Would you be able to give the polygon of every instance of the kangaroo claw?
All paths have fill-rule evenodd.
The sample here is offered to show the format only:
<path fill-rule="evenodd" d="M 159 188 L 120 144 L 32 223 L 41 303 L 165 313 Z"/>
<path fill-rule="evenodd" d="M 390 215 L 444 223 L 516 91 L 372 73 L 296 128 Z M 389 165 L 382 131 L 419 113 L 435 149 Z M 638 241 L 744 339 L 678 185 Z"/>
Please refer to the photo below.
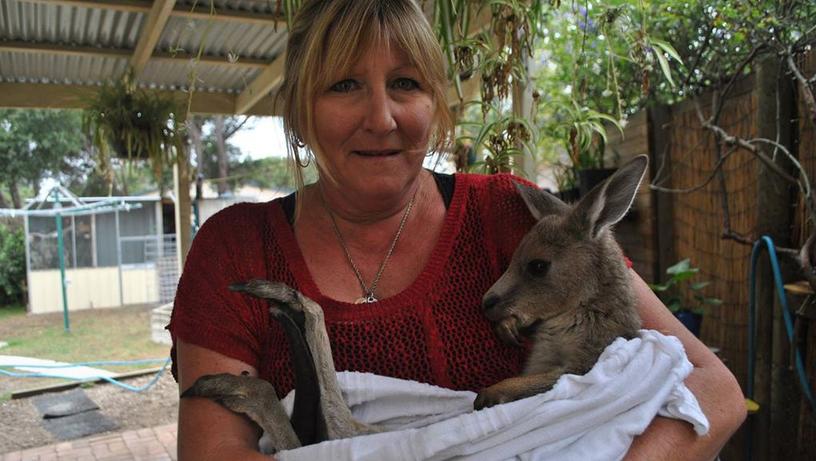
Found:
<path fill-rule="evenodd" d="M 520 334 L 518 328 L 518 322 L 516 318 L 511 316 L 503 319 L 495 325 L 495 331 L 501 340 L 508 344 L 519 346 L 521 345 Z"/>

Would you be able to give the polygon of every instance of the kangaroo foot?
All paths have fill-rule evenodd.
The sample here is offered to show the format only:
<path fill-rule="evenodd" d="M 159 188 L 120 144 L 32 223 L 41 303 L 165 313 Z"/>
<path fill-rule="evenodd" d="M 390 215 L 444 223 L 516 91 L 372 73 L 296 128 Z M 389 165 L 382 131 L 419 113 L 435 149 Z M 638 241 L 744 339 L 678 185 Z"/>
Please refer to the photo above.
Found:
<path fill-rule="evenodd" d="M 285 316 L 292 320 L 298 327 L 301 331 L 302 335 L 305 331 L 305 316 L 303 308 L 302 295 L 296 290 L 282 283 L 258 279 L 254 279 L 243 283 L 238 283 L 230 285 L 230 290 L 238 292 L 243 292 L 262 299 L 266 299 L 270 301 L 270 313 L 275 317 Z"/>
<path fill-rule="evenodd" d="M 474 409 L 478 410 L 500 404 L 510 402 L 532 396 L 549 390 L 563 371 L 557 371 L 550 374 L 540 374 L 524 375 L 506 379 L 484 389 L 479 392 L 474 402 Z"/>
<path fill-rule="evenodd" d="M 239 376 L 224 373 L 220 374 L 202 376 L 189 388 L 181 394 L 180 398 L 201 397 L 210 399 L 234 412 L 243 414 L 247 416 L 271 436 L 276 449 L 281 450 L 299 447 L 300 443 L 297 436 L 292 429 L 286 414 L 276 395 L 274 387 L 268 382 L 261 379 L 243 375 Z"/>

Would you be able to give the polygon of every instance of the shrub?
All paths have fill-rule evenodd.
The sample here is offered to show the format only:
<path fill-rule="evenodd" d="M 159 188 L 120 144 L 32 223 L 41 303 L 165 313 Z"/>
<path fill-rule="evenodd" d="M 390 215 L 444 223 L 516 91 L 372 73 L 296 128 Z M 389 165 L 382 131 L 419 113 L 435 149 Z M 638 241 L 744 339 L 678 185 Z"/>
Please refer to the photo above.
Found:
<path fill-rule="evenodd" d="M 26 291 L 26 273 L 25 254 L 24 231 L 18 227 L 0 222 L 0 305 L 19 304 L 23 303 Z"/>

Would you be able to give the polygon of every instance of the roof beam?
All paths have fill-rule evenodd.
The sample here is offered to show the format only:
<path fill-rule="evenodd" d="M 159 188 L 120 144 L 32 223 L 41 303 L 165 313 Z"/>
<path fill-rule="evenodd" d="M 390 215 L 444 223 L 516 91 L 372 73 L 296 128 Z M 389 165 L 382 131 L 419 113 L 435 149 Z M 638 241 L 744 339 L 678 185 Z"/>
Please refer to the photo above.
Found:
<path fill-rule="evenodd" d="M 44 43 L 7 40 L 0 40 L 0 51 L 15 52 L 33 54 L 58 55 L 60 56 L 81 57 L 128 58 L 132 55 L 133 50 L 127 49 L 103 48 Z"/>
<path fill-rule="evenodd" d="M 282 53 L 270 64 L 240 93 L 236 99 L 236 104 L 233 113 L 240 114 L 248 113 L 256 103 L 266 96 L 280 84 L 283 79 L 285 60 L 286 62 L 286 52 Z"/>
<path fill-rule="evenodd" d="M 7 41 L 0 40 L 0 51 L 81 57 L 94 57 L 128 59 L 134 54 L 134 49 L 116 48 L 104 48 L 67 45 L 37 42 Z M 203 64 L 252 68 L 254 69 L 266 67 L 270 63 L 266 60 L 251 58 L 240 58 L 236 61 L 230 61 L 226 56 L 204 55 L 199 58 L 190 53 L 182 52 L 169 53 L 165 52 L 154 52 L 151 57 L 152 60 L 186 61 L 195 60 Z"/>
<path fill-rule="evenodd" d="M 138 78 L 144 69 L 153 52 L 155 47 L 175 5 L 176 0 L 156 0 L 151 8 L 146 22 L 140 32 L 138 42 L 130 63 L 134 78 Z"/>
<path fill-rule="evenodd" d="M 212 9 L 204 3 L 191 8 L 179 5 L 172 8 L 171 16 L 185 17 L 193 19 L 230 21 L 250 24 L 273 25 L 286 23 L 281 15 L 240 10 Z M 34 3 L 42 3 L 121 11 L 145 13 L 150 12 L 153 2 L 149 0 L 100 0 L 96 1 L 90 0 L 22 0 Z"/>
<path fill-rule="evenodd" d="M 18 83 L 6 83 L 0 82 L 0 108 L 39 108 L 62 109 L 85 109 L 99 88 L 95 86 L 73 85 Z M 194 92 L 190 107 L 190 113 L 233 115 L 237 97 L 233 94 L 209 92 Z M 274 105 L 275 101 L 272 96 L 267 95 L 260 99 L 246 114 L 251 115 L 269 116 L 280 115 L 279 111 Z M 169 91 L 155 90 L 159 94 L 173 94 L 181 107 L 187 107 L 189 93 L 178 91 Z"/>

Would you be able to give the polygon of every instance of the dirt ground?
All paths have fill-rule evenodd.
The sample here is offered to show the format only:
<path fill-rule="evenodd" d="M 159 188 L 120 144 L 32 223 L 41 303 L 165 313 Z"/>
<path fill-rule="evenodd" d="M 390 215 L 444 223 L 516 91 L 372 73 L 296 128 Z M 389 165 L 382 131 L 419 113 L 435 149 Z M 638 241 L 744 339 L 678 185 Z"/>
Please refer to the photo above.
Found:
<path fill-rule="evenodd" d="M 137 429 L 168 424 L 176 421 L 178 413 L 178 392 L 176 384 L 167 369 L 154 386 L 139 394 L 108 383 L 97 384 L 84 389 L 87 396 L 99 406 L 101 412 L 118 426 L 117 431 Z M 0 454 L 23 449 L 53 444 L 59 441 L 43 428 L 42 420 L 30 398 L 25 398 L 0 402 Z M 154 377 L 151 375 L 127 380 L 126 383 L 133 386 L 141 386 L 148 383 Z"/>
<path fill-rule="evenodd" d="M 147 390 L 137 393 L 112 384 L 101 382 L 83 388 L 87 396 L 99 406 L 101 412 L 119 427 L 117 431 L 137 429 L 168 424 L 176 421 L 178 413 L 178 389 L 168 367 L 157 382 Z M 41 417 L 29 398 L 0 401 L 0 454 L 23 449 L 58 443 L 57 439 L 44 429 Z M 42 314 L 8 318 L 0 323 L 0 339 L 7 338 L 16 330 L 22 328 L 35 329 L 61 322 L 61 314 Z M 0 394 L 54 384 L 56 380 L 49 378 L 40 379 L 32 378 L 25 380 L 25 386 L 20 386 L 19 379 L 0 377 Z M 135 387 L 141 387 L 154 378 L 153 374 L 125 380 L 122 382 Z M 73 318 L 78 319 L 85 315 L 116 315 L 116 310 L 100 310 L 93 311 L 79 311 Z M 146 323 L 149 309 L 145 307 L 143 315 Z M 0 347 L 0 355 L 6 351 Z"/>

